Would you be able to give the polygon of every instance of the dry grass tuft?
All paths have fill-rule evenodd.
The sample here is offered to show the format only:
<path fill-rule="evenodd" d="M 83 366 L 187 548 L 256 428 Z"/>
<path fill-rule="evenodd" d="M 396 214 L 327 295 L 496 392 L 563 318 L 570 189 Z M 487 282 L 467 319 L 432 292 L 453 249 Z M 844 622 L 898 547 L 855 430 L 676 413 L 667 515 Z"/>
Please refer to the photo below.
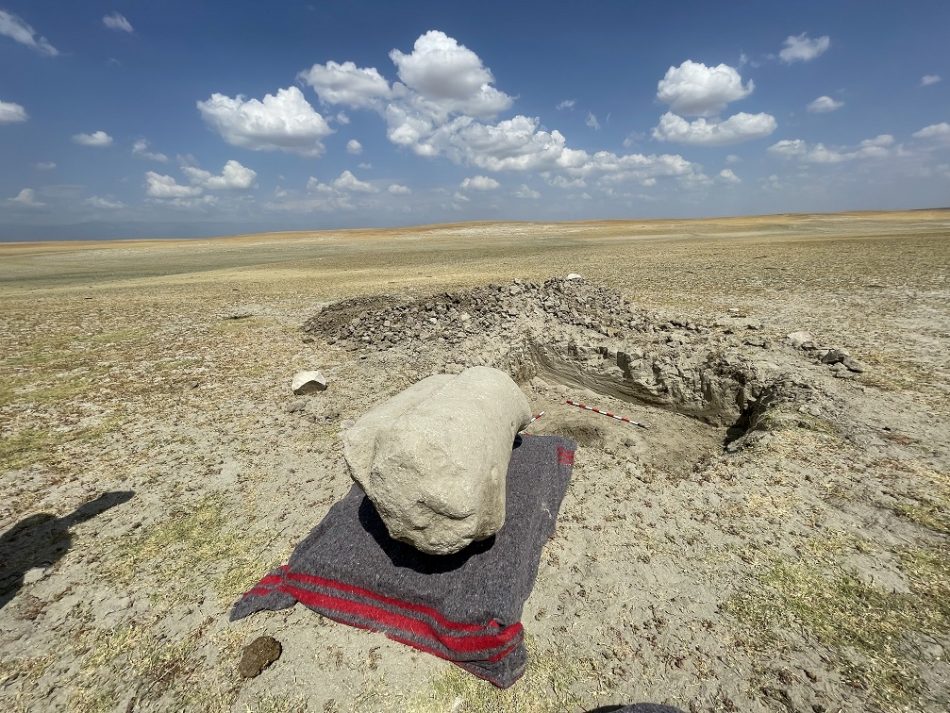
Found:
<path fill-rule="evenodd" d="M 816 540 L 807 547 L 809 561 L 774 561 L 760 573 L 755 584 L 728 602 L 725 610 L 736 618 L 745 635 L 744 644 L 760 654 L 788 643 L 783 633 L 800 628 L 806 637 L 829 649 L 845 681 L 857 689 L 866 691 L 871 699 L 885 711 L 903 710 L 923 692 L 913 640 L 918 634 L 950 631 L 950 558 L 946 549 L 911 547 L 901 552 L 901 570 L 910 582 L 911 593 L 889 592 L 874 586 L 834 561 L 834 556 L 853 547 L 848 538 L 832 541 Z M 853 548 L 867 553 L 867 546 Z"/>
<path fill-rule="evenodd" d="M 523 678 L 510 688 L 502 690 L 454 666 L 449 667 L 433 681 L 429 690 L 420 696 L 407 702 L 403 709 L 408 713 L 442 713 L 449 711 L 456 713 L 554 713 L 575 708 L 582 702 L 572 691 L 572 686 L 583 676 L 576 662 L 560 651 L 537 651 L 528 639 L 529 657 L 528 668 Z"/>
<path fill-rule="evenodd" d="M 160 632 L 157 618 L 147 622 L 136 622 L 108 631 L 86 631 L 77 636 L 76 647 L 84 652 L 81 669 L 69 703 L 69 710 L 81 713 L 96 713 L 114 710 L 130 698 L 129 709 L 137 709 L 140 702 L 165 700 L 169 709 L 210 712 L 230 709 L 237 694 L 233 679 L 221 675 L 210 678 L 204 674 L 205 661 L 200 649 L 207 639 L 206 628 L 210 620 L 180 638 L 170 640 Z M 211 636 L 213 646 L 230 658 L 236 657 L 237 641 L 228 631 Z"/>
<path fill-rule="evenodd" d="M 223 500 L 218 496 L 209 496 L 190 510 L 174 514 L 139 537 L 122 544 L 116 554 L 113 575 L 119 583 L 127 583 L 146 570 L 152 578 L 163 583 L 162 589 L 153 595 L 157 599 L 175 602 L 189 600 L 210 587 L 223 604 L 234 600 L 275 563 L 266 560 L 260 553 L 267 547 L 264 535 L 251 529 L 235 528 L 232 516 L 227 513 Z"/>
<path fill-rule="evenodd" d="M 60 437 L 48 430 L 32 429 L 26 429 L 13 435 L 0 438 L 0 470 L 23 468 L 41 460 L 49 454 L 50 450 L 61 442 Z"/>
<path fill-rule="evenodd" d="M 899 504 L 895 507 L 895 512 L 911 520 L 921 526 L 945 535 L 950 535 L 950 515 L 946 503 L 924 498 L 920 504 L 915 505 L 903 503 Z"/>

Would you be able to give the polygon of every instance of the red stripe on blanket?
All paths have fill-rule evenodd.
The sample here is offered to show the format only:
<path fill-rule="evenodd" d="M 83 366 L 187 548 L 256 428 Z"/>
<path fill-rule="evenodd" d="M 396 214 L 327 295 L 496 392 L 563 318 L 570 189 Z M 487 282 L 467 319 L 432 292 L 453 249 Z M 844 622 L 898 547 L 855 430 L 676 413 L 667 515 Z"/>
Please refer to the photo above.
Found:
<path fill-rule="evenodd" d="M 519 646 L 517 642 L 500 652 L 487 659 L 476 661 L 457 661 L 448 657 L 445 653 L 429 647 L 412 640 L 404 638 L 389 632 L 383 632 L 389 639 L 443 659 L 457 665 L 472 663 L 497 662 L 514 651 Z M 466 668 L 470 673 L 499 687 L 505 687 L 499 679 L 490 676 L 485 673 L 476 671 Z M 366 624 L 346 621 L 342 623 L 367 631 L 378 631 L 372 627 Z"/>
<path fill-rule="evenodd" d="M 560 446 L 556 449 L 558 463 L 562 465 L 573 465 L 574 461 L 574 451 Z"/>
<path fill-rule="evenodd" d="M 285 582 L 276 588 L 280 591 L 289 594 L 305 605 L 358 616 L 421 638 L 440 644 L 451 651 L 458 653 L 471 654 L 505 645 L 523 630 L 520 622 L 509 627 L 501 633 L 494 635 L 441 635 L 425 622 L 391 612 L 369 604 L 357 602 L 299 588 Z M 451 658 L 443 653 L 442 658 Z"/>
<path fill-rule="evenodd" d="M 490 627 L 500 629 L 501 625 L 493 619 L 485 625 L 458 622 L 447 618 L 439 611 L 427 606 L 393 598 L 360 587 L 313 575 L 296 572 L 286 569 L 285 577 L 302 582 L 334 589 L 351 594 L 371 599 L 416 613 L 428 615 L 445 628 L 461 631 L 478 632 Z M 499 633 L 504 634 L 519 624 L 513 624 Z M 260 584 L 278 583 L 276 581 L 270 582 L 266 576 Z"/>

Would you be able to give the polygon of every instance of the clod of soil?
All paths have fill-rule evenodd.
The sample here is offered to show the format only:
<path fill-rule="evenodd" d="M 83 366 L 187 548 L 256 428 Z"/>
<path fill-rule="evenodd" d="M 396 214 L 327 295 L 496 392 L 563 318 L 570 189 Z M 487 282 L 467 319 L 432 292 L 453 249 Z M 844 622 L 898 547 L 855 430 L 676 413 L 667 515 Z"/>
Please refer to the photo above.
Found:
<path fill-rule="evenodd" d="M 245 678 L 253 678 L 257 676 L 280 657 L 282 653 L 282 646 L 277 640 L 269 636 L 261 636 L 254 640 L 244 649 L 239 666 L 239 674 Z"/>

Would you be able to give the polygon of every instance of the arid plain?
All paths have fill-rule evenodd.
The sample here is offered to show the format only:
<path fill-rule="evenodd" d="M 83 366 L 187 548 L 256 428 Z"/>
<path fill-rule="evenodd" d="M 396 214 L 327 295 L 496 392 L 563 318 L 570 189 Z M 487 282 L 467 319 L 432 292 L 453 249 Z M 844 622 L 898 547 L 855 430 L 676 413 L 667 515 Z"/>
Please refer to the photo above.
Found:
<path fill-rule="evenodd" d="M 462 224 L 400 229 L 270 234 L 194 240 L 0 244 L 0 528 L 4 558 L 0 594 L 0 703 L 5 710 L 476 711 L 580 711 L 617 703 L 659 702 L 691 711 L 945 711 L 950 695 L 950 210 L 695 220 Z M 580 443 L 572 482 L 523 616 L 532 659 L 525 677 L 505 692 L 383 637 L 321 619 L 302 607 L 228 623 L 233 601 L 288 553 L 350 486 L 338 437 L 346 422 L 425 375 L 475 363 L 513 365 L 534 409 L 547 412 L 534 431 L 564 433 Z M 700 393 L 663 405 L 631 398 L 539 363 L 525 365 L 518 335 L 539 327 L 525 301 L 498 317 L 506 333 L 358 337 L 361 323 L 392 304 L 453 305 L 452 296 L 489 285 L 504 296 L 570 273 L 582 274 L 591 315 L 601 293 L 625 298 L 636 310 L 641 352 L 672 365 L 686 347 L 721 353 L 795 386 L 738 441 L 725 417 L 700 419 L 685 406 Z M 608 373 L 595 359 L 627 348 L 632 335 L 576 315 L 550 342 L 570 337 L 577 373 Z M 282 641 L 282 657 L 255 679 L 240 679 L 236 668 L 243 646 L 263 632 Z M 848 351 L 863 370 L 833 369 L 785 338 L 804 329 L 821 346 Z M 327 391 L 302 398 L 290 393 L 291 375 L 303 368 L 321 369 L 331 381 Z M 356 339 L 332 326 L 301 330 L 309 318 L 355 297 L 345 310 Z M 574 396 L 651 424 L 645 432 L 565 405 Z"/>

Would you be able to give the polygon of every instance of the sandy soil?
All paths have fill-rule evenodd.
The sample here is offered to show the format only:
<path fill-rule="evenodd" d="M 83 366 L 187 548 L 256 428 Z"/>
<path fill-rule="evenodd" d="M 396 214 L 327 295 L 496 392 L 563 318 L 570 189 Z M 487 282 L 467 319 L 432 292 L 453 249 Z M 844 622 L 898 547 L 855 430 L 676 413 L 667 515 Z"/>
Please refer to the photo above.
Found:
<path fill-rule="evenodd" d="M 210 240 L 0 245 L 0 700 L 5 710 L 466 711 L 579 711 L 622 702 L 664 702 L 691 711 L 944 711 L 950 697 L 950 211 L 711 220 L 432 226 L 405 230 L 278 234 Z M 532 429 L 574 436 L 579 443 L 574 477 L 523 617 L 533 661 L 524 679 L 502 692 L 438 660 L 375 635 L 321 619 L 303 608 L 227 623 L 233 600 L 287 554 L 349 486 L 338 435 L 344 422 L 430 372 L 485 362 L 513 369 L 542 419 Z M 306 320 L 344 299 L 365 296 L 367 324 L 394 302 L 420 305 L 480 286 L 544 281 L 580 272 L 587 287 L 631 302 L 631 326 L 556 322 L 523 307 L 486 333 L 361 340 L 327 328 L 301 331 Z M 700 362 L 724 354 L 733 376 L 759 386 L 792 384 L 752 428 L 728 408 L 701 412 Z M 242 647 L 262 633 L 282 642 L 283 657 L 254 680 L 236 674 Z M 843 348 L 867 367 L 861 374 L 832 368 L 783 340 L 795 330 L 809 330 L 820 346 Z M 611 360 L 622 350 L 642 352 L 644 367 L 675 386 L 659 399 L 634 388 Z M 328 391 L 302 399 L 289 393 L 290 377 L 299 368 L 320 368 L 332 381 Z M 564 398 L 587 400 L 650 424 L 647 432 L 570 408 Z"/>

